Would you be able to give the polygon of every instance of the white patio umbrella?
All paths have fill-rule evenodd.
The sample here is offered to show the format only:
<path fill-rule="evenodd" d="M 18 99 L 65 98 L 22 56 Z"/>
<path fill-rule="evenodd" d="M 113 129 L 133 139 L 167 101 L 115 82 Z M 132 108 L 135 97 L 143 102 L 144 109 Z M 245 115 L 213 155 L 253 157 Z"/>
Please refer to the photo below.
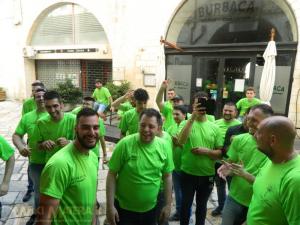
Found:
<path fill-rule="evenodd" d="M 275 35 L 275 30 L 276 29 L 272 28 L 271 33 L 271 39 L 268 43 L 267 47 L 263 55 L 263 57 L 265 61 L 263 69 L 260 83 L 260 87 L 259 91 L 260 99 L 263 103 L 270 105 L 270 101 L 272 96 L 274 84 L 275 83 L 276 67 L 276 62 L 275 58 L 277 54 L 276 46 L 275 43 L 274 39 Z"/>

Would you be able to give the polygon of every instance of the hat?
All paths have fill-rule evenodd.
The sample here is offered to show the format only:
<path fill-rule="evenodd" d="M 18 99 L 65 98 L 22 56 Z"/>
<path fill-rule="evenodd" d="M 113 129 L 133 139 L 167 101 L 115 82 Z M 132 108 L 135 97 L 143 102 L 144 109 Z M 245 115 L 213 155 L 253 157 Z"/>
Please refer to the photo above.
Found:
<path fill-rule="evenodd" d="M 183 101 L 184 100 L 182 96 L 178 95 L 177 95 L 170 100 L 174 101 L 178 101 L 182 100 Z"/>

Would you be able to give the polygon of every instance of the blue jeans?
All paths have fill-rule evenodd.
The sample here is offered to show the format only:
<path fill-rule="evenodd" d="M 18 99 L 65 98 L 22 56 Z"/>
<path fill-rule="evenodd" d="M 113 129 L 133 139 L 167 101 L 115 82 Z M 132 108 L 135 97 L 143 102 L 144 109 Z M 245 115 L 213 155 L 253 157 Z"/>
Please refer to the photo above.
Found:
<path fill-rule="evenodd" d="M 224 207 L 222 213 L 222 221 L 221 225 L 240 225 L 244 222 L 246 221 L 247 211 L 248 211 L 248 207 L 245 206 L 238 203 L 232 198 L 228 195 L 226 199 Z"/>
<path fill-rule="evenodd" d="M 173 186 L 175 195 L 176 209 L 176 213 L 180 215 L 181 207 L 182 198 L 181 181 L 181 173 L 180 171 L 176 171 L 174 170 L 172 174 L 173 182 Z"/>
<path fill-rule="evenodd" d="M 104 104 L 99 102 L 95 102 L 94 107 L 95 107 L 95 111 L 102 113 L 104 112 L 107 107 L 108 106 Z"/>
<path fill-rule="evenodd" d="M 34 188 L 34 207 L 36 210 L 39 204 L 40 186 L 40 180 L 42 171 L 45 165 L 46 164 L 40 164 L 30 163 L 29 168 L 30 176 L 33 182 Z"/>
<path fill-rule="evenodd" d="M 182 189 L 182 200 L 180 220 L 180 225 L 188 225 L 190 218 L 190 211 L 193 201 L 196 192 L 196 210 L 195 214 L 196 220 L 196 225 L 205 225 L 205 221 L 207 210 L 207 205 L 208 199 L 212 191 L 214 183 L 214 176 L 196 176 L 192 175 L 182 172 L 182 177 L 181 181 Z"/>
<path fill-rule="evenodd" d="M 28 180 L 27 191 L 29 191 L 33 192 L 34 191 L 34 187 L 33 182 L 30 176 L 30 168 L 28 163 L 27 173 L 28 177 Z"/>

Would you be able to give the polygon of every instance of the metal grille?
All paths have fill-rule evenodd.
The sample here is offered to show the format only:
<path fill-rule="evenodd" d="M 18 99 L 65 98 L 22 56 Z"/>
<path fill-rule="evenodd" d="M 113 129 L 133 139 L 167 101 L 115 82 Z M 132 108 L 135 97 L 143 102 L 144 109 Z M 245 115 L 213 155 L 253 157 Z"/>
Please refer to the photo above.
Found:
<path fill-rule="evenodd" d="M 51 11 L 48 15 L 42 18 L 34 33 L 31 43 L 32 46 L 36 46 L 43 45 L 41 46 L 68 45 L 93 44 L 108 44 L 107 38 L 103 28 L 94 15 L 89 12 L 85 9 L 77 5 L 73 4 L 67 4 Z"/>
<path fill-rule="evenodd" d="M 72 80 L 73 84 L 78 87 L 81 87 L 80 70 L 80 60 L 36 60 L 36 65 L 37 79 L 41 80 L 45 85 L 47 89 L 50 89 L 55 88 L 58 83 L 63 82 L 68 78 Z"/>

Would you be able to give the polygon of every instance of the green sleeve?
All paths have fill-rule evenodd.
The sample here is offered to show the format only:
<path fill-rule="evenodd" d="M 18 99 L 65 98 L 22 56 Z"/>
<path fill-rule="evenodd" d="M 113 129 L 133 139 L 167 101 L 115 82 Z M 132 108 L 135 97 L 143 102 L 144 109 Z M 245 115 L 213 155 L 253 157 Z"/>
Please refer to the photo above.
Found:
<path fill-rule="evenodd" d="M 228 156 L 230 160 L 234 162 L 238 162 L 238 152 L 237 154 L 238 146 L 238 142 L 239 142 L 237 138 L 235 137 L 234 137 L 232 142 L 227 153 Z"/>
<path fill-rule="evenodd" d="M 300 171 L 296 171 L 286 176 L 283 181 L 281 187 L 281 192 L 280 196 L 283 210 L 286 217 L 289 225 L 299 225 L 300 223 L 300 210 L 299 206 L 300 192 Z"/>
<path fill-rule="evenodd" d="M 215 147 L 215 148 L 219 149 L 223 147 L 224 140 L 223 140 L 220 128 L 218 126 L 216 129 Z"/>
<path fill-rule="evenodd" d="M 19 122 L 15 131 L 15 133 L 22 136 L 26 134 L 27 133 L 26 128 L 26 124 L 25 126 L 26 122 L 24 116 L 22 116 L 21 120 Z"/>
<path fill-rule="evenodd" d="M 105 136 L 106 132 L 104 123 L 102 119 L 103 118 L 99 118 L 99 135 L 101 136 Z"/>
<path fill-rule="evenodd" d="M 105 95 L 107 98 L 111 97 L 111 95 L 108 89 L 106 87 L 105 91 Z"/>
<path fill-rule="evenodd" d="M 54 198 L 61 199 L 65 191 L 69 185 L 69 183 L 70 173 L 69 175 L 70 168 L 68 168 L 65 162 L 59 161 L 55 161 L 55 163 L 53 162 L 47 164 L 45 168 L 44 168 L 41 176 L 40 187 L 40 192 L 46 195 L 50 196 Z"/>
<path fill-rule="evenodd" d="M 124 139 L 123 139 L 118 143 L 113 151 L 113 153 L 108 165 L 109 169 L 113 172 L 118 173 L 120 170 L 123 164 L 122 155 L 123 155 L 124 147 Z"/>
<path fill-rule="evenodd" d="M 92 97 L 96 100 L 94 101 L 98 100 L 96 98 L 96 89 L 95 89 L 92 95 Z"/>
<path fill-rule="evenodd" d="M 122 134 L 126 134 L 126 133 L 128 130 L 128 125 L 127 121 L 128 113 L 125 113 L 121 119 L 120 122 L 119 127 L 121 131 Z"/>
<path fill-rule="evenodd" d="M 173 155 L 171 146 L 173 145 L 169 144 L 165 146 L 165 151 L 166 149 L 167 156 L 163 170 L 163 173 L 171 173 L 174 169 Z"/>
<path fill-rule="evenodd" d="M 237 109 L 240 110 L 242 102 L 242 100 L 243 98 L 239 100 L 236 104 Z"/>
<path fill-rule="evenodd" d="M 6 161 L 14 154 L 14 150 L 10 144 L 1 136 L 0 137 L 0 158 L 5 161 Z"/>

